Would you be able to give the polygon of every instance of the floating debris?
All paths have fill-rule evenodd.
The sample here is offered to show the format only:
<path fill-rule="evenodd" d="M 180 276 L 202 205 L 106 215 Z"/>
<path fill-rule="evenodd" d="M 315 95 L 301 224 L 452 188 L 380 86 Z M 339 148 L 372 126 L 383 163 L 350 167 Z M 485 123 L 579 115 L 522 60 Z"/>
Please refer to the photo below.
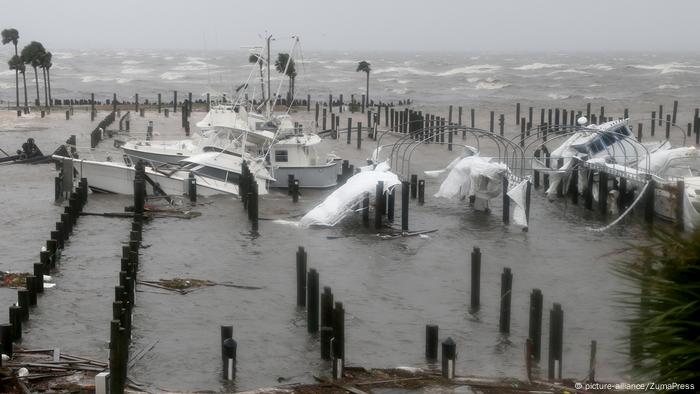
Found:
<path fill-rule="evenodd" d="M 264 287 L 241 285 L 225 282 L 214 282 L 209 280 L 189 278 L 174 278 L 170 279 L 160 279 L 157 281 L 138 281 L 138 283 L 142 285 L 180 293 L 181 294 L 186 294 L 199 289 L 214 286 L 221 286 L 237 288 L 241 289 L 254 290 L 262 289 Z"/>
<path fill-rule="evenodd" d="M 13 273 L 4 271 L 0 271 L 0 288 L 4 287 L 11 288 L 21 288 L 26 286 L 26 278 L 34 274 L 26 272 Z M 56 285 L 53 283 L 46 283 L 52 280 L 52 277 L 47 275 L 43 275 L 44 284 L 44 288 L 50 288 Z"/>

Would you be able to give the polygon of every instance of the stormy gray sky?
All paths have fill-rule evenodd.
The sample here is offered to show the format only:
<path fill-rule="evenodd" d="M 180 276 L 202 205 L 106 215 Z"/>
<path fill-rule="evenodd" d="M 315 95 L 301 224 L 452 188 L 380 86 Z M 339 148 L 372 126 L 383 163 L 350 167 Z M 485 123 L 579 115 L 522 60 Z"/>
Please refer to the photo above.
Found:
<path fill-rule="evenodd" d="M 641 51 L 699 51 L 700 0 L 435 0 L 426 1 L 342 0 L 261 1 L 213 0 L 186 1 L 138 0 L 1 1 L 0 28 L 14 27 L 20 31 L 22 41 L 37 40 L 54 49 L 93 48 L 198 49 L 233 50 L 245 45 L 260 44 L 259 36 L 267 30 L 279 37 L 300 35 L 304 50 L 336 50 L 459 51 Z"/>

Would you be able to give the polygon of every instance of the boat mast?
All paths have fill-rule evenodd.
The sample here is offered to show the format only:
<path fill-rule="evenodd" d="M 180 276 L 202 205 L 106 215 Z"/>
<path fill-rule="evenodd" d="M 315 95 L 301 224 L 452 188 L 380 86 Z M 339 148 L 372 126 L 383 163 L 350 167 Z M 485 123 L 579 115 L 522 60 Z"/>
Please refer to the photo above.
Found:
<path fill-rule="evenodd" d="M 270 67 L 271 57 L 270 42 L 272 38 L 271 34 L 266 37 L 267 55 L 267 92 L 267 97 L 268 99 L 266 107 L 267 109 L 267 115 L 268 119 L 271 115 L 271 110 L 270 106 L 271 98 L 271 90 L 270 86 L 271 80 Z"/>

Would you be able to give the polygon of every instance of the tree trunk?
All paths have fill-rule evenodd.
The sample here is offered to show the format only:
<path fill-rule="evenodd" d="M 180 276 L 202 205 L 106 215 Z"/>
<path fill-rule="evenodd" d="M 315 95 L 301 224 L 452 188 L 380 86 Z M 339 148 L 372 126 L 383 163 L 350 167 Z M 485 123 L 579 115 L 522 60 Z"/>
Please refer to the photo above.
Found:
<path fill-rule="evenodd" d="M 45 107 L 48 107 L 48 90 L 47 86 L 46 69 L 44 68 L 42 68 L 43 78 L 44 87 L 45 101 Z"/>
<path fill-rule="evenodd" d="M 29 111 L 27 94 L 26 75 L 26 73 L 23 73 L 23 77 L 24 93 L 24 108 L 27 113 Z"/>
<path fill-rule="evenodd" d="M 49 107 L 51 107 L 53 104 L 51 92 L 50 72 L 50 68 L 47 68 L 46 70 L 48 86 L 49 103 Z"/>
<path fill-rule="evenodd" d="M 36 97 L 35 105 L 40 107 L 40 95 L 39 91 L 38 78 L 37 67 L 35 66 L 33 66 L 35 74 L 36 95 Z"/>
<path fill-rule="evenodd" d="M 18 110 L 20 109 L 19 94 L 19 78 L 18 80 L 19 70 L 17 69 L 15 70 L 16 78 L 16 109 Z M 15 56 L 18 56 L 17 44 L 14 44 L 15 52 Z"/>

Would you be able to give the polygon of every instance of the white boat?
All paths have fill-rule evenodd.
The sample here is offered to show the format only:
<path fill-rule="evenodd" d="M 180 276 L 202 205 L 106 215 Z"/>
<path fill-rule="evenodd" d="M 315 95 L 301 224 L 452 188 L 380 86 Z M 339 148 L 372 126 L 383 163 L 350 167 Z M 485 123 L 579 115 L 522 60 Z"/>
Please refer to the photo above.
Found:
<path fill-rule="evenodd" d="M 189 174 L 193 174 L 197 182 L 197 194 L 204 196 L 227 194 L 238 196 L 238 184 L 240 177 L 240 170 L 243 158 L 231 154 L 216 152 L 206 152 L 182 160 L 180 166 L 146 166 L 145 171 L 150 181 L 147 182 L 147 193 L 164 193 L 170 195 L 181 195 L 187 193 Z M 133 194 L 133 181 L 135 173 L 134 167 L 128 159 L 125 163 L 120 163 L 107 161 L 103 162 L 90 160 L 53 156 L 54 159 L 63 160 L 68 159 L 73 161 L 73 167 L 79 172 L 80 176 L 87 178 L 89 187 L 95 192 L 123 194 Z M 263 195 L 268 193 L 267 183 L 275 180 L 269 174 L 261 161 L 249 161 L 248 164 L 257 181 L 259 194 Z M 232 171 L 235 167 L 239 171 Z"/>
<path fill-rule="evenodd" d="M 155 142 L 151 141 L 129 141 L 119 146 L 132 161 L 140 159 L 156 164 L 168 163 L 177 164 L 183 159 L 202 152 L 213 151 L 245 152 L 252 157 L 270 155 L 267 159 L 272 173 L 271 177 L 277 179 L 269 187 L 288 187 L 288 175 L 294 175 L 302 188 L 328 188 L 337 185 L 339 158 L 331 154 L 323 162 L 319 157 L 315 147 L 323 141 L 318 135 L 302 133 L 296 131 L 288 115 L 277 115 L 267 122 L 262 115 L 247 112 L 242 107 L 235 110 L 231 105 L 214 107 L 197 126 L 202 128 L 202 132 L 191 140 Z"/>
<path fill-rule="evenodd" d="M 377 183 L 382 180 L 385 194 L 401 183 L 397 175 L 391 172 L 387 163 L 380 163 L 373 169 L 362 168 L 364 170 L 349 178 L 347 182 L 330 194 L 325 200 L 303 216 L 298 225 L 303 228 L 307 228 L 313 226 L 335 226 L 340 222 L 348 215 L 354 212 L 354 207 L 359 206 L 367 193 L 370 197 L 370 202 L 374 201 Z"/>

